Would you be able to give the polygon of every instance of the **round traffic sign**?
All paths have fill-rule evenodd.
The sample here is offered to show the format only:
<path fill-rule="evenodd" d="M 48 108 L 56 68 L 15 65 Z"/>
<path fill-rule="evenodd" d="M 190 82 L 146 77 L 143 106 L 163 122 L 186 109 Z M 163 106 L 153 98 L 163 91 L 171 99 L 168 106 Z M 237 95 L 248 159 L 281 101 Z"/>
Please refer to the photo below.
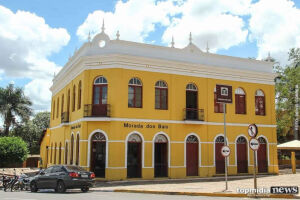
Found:
<path fill-rule="evenodd" d="M 229 146 L 222 146 L 221 151 L 222 156 L 227 157 L 230 155 L 230 150 Z"/>
<path fill-rule="evenodd" d="M 258 150 L 260 145 L 258 140 L 254 138 L 252 138 L 249 143 L 250 148 L 255 151 L 257 151 Z"/>
<path fill-rule="evenodd" d="M 258 132 L 257 126 L 254 124 L 250 124 L 248 127 L 248 132 L 249 136 L 253 138 L 256 137 L 256 136 Z"/>

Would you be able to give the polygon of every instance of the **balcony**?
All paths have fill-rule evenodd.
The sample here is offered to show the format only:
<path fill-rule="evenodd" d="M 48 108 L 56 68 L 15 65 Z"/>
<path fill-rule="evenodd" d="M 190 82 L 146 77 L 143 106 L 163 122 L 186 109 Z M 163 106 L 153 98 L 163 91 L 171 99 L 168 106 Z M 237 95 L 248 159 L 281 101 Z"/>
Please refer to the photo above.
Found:
<path fill-rule="evenodd" d="M 108 104 L 85 104 L 84 107 L 84 117 L 110 117 L 110 105 Z"/>
<path fill-rule="evenodd" d="M 63 112 L 61 115 L 61 123 L 65 123 L 69 122 L 69 112 Z"/>
<path fill-rule="evenodd" d="M 184 110 L 184 120 L 189 120 L 200 121 L 204 121 L 204 109 L 187 108 L 186 108 Z"/>

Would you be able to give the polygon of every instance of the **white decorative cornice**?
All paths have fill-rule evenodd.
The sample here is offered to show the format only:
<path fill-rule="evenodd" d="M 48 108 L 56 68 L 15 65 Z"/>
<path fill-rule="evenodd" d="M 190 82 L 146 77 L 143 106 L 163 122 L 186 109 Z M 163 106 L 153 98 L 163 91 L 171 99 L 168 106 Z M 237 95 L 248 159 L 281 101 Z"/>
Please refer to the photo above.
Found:
<path fill-rule="evenodd" d="M 91 69 L 112 68 L 119 68 L 140 70 L 191 76 L 212 78 L 257 83 L 274 84 L 274 75 L 272 72 L 273 62 L 268 62 L 255 60 L 221 55 L 210 53 L 203 53 L 197 46 L 192 43 L 182 49 L 132 42 L 121 40 L 110 40 L 109 36 L 103 31 L 95 36 L 91 42 L 87 42 L 82 45 L 80 49 L 76 51 L 66 64 L 53 80 L 53 85 L 50 90 L 55 94 L 78 75 L 85 70 Z M 105 41 L 105 46 L 100 47 L 99 44 L 101 41 Z"/>

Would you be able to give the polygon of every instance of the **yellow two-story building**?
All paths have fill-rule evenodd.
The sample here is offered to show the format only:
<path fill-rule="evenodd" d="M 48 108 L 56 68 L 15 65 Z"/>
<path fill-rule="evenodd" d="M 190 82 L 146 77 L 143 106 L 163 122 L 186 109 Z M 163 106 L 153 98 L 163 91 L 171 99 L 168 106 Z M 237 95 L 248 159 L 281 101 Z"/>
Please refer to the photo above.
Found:
<path fill-rule="evenodd" d="M 215 84 L 232 85 L 233 104 L 227 104 L 226 112 L 227 130 L 226 140 L 231 151 L 228 161 L 228 174 L 253 173 L 253 152 L 249 147 L 248 125 L 253 123 L 257 124 L 260 147 L 257 153 L 258 173 L 278 173 L 277 154 L 276 147 L 277 143 L 276 134 L 274 76 L 272 69 L 273 63 L 269 62 L 219 55 L 201 51 L 192 41 L 184 48 L 165 47 L 119 40 L 119 33 L 114 41 L 105 33 L 103 28 L 101 33 L 85 43 L 69 60 L 53 81 L 50 130 L 45 134 L 41 147 L 41 154 L 43 167 L 55 164 L 66 164 L 77 165 L 94 172 L 97 177 L 102 177 L 108 180 L 118 180 L 130 178 L 152 179 L 158 177 L 181 178 L 192 176 L 206 177 L 224 173 L 225 160 L 221 153 L 221 148 L 224 144 L 223 105 L 216 102 Z"/>

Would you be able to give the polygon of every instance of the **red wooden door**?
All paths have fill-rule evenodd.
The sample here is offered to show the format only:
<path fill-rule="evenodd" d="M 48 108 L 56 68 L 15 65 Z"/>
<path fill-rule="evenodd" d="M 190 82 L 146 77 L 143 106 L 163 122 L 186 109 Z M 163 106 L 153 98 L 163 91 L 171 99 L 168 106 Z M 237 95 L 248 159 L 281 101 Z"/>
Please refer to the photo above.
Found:
<path fill-rule="evenodd" d="M 140 178 L 141 176 L 142 167 L 141 150 L 141 142 L 128 142 L 127 159 L 127 177 L 130 178 Z"/>
<path fill-rule="evenodd" d="M 246 173 L 248 172 L 248 168 L 247 153 L 247 143 L 238 143 L 237 146 L 237 172 L 240 173 Z"/>
<path fill-rule="evenodd" d="M 95 116 L 107 116 L 107 85 L 94 85 L 93 100 L 92 115 Z"/>
<path fill-rule="evenodd" d="M 167 177 L 168 175 L 168 158 L 167 143 L 155 143 L 155 177 Z"/>
<path fill-rule="evenodd" d="M 186 164 L 187 176 L 198 176 L 198 145 L 199 147 L 198 143 L 187 143 L 186 146 Z"/>
<path fill-rule="evenodd" d="M 257 155 L 258 167 L 258 171 L 259 173 L 263 173 L 268 172 L 268 165 L 266 143 L 260 143 L 259 150 L 258 148 Z"/>
<path fill-rule="evenodd" d="M 225 172 L 225 158 L 222 156 L 221 151 L 222 146 L 224 146 L 224 143 L 215 143 L 215 157 L 216 173 L 219 174 L 224 174 Z"/>

